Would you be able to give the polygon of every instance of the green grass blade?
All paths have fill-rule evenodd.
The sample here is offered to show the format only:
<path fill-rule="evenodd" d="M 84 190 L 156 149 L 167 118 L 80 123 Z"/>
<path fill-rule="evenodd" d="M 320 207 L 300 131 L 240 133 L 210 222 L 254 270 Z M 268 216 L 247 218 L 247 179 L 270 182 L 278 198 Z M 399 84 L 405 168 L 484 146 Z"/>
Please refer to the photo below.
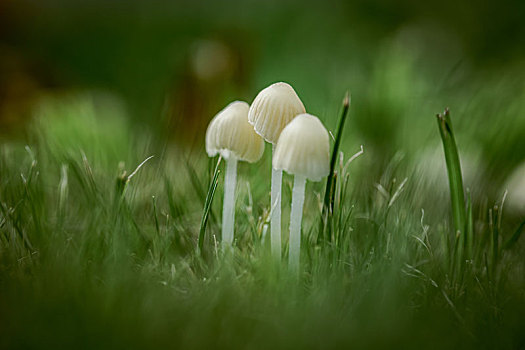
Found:
<path fill-rule="evenodd" d="M 492 238 L 491 236 L 492 242 L 491 240 L 492 254 L 491 252 L 493 268 L 495 268 L 495 264 L 497 263 L 499 256 L 499 229 L 498 225 L 499 215 L 499 208 L 498 206 L 494 206 L 492 213 L 493 213 L 492 218 L 493 221 L 491 222 L 492 226 Z"/>
<path fill-rule="evenodd" d="M 157 235 L 158 236 L 160 236 L 160 227 L 158 219 L 157 208 L 157 201 L 155 196 L 152 196 L 153 210 L 153 214 L 155 222 L 155 227 Z"/>
<path fill-rule="evenodd" d="M 174 196 L 175 196 L 173 187 L 168 177 L 166 175 L 164 178 L 164 184 L 166 192 L 168 203 L 170 215 L 172 219 L 177 219 L 183 216 L 185 212 L 184 207 L 184 206 L 179 203 L 180 202 L 175 201 Z"/>
<path fill-rule="evenodd" d="M 437 114 L 437 120 L 444 150 L 449 183 L 453 217 L 455 232 L 464 232 L 466 219 L 465 202 L 461 168 L 458 151 L 453 133 L 449 110 L 447 108 L 443 114 Z"/>
<path fill-rule="evenodd" d="M 468 259 L 472 259 L 473 257 L 473 232 L 474 228 L 473 221 L 472 204 L 471 195 L 472 194 L 468 193 L 467 200 L 467 213 L 465 233 L 466 233 L 465 248 L 466 246 L 466 258 Z"/>
<path fill-rule="evenodd" d="M 522 221 L 518 228 L 509 240 L 504 244 L 503 249 L 511 249 L 516 243 L 519 239 L 521 235 L 525 229 L 525 220 L 523 221 Z"/>
<path fill-rule="evenodd" d="M 204 204 L 205 202 L 205 196 L 204 187 L 199 180 L 197 173 L 194 168 L 190 163 L 189 159 L 188 158 L 185 162 L 187 173 L 188 171 L 188 176 L 191 183 L 200 201 Z"/>
<path fill-rule="evenodd" d="M 222 157 L 219 157 L 218 161 L 215 168 L 212 180 L 209 187 L 204 206 L 202 218 L 199 232 L 199 236 L 198 243 L 199 250 L 202 254 L 203 249 L 206 227 L 212 203 L 214 196 L 218 183 L 218 177 L 220 172 L 219 167 Z"/>
<path fill-rule="evenodd" d="M 318 241 L 325 238 L 324 235 L 324 228 L 332 208 L 331 203 L 333 202 L 334 174 L 337 157 L 339 153 L 339 149 L 342 137 L 342 134 L 345 122 L 347 118 L 350 104 L 350 97 L 347 91 L 343 101 L 343 106 L 340 117 L 338 123 L 334 144 L 331 155 L 330 168 L 330 172 L 327 179 L 323 204 L 322 215 L 319 232 Z"/>

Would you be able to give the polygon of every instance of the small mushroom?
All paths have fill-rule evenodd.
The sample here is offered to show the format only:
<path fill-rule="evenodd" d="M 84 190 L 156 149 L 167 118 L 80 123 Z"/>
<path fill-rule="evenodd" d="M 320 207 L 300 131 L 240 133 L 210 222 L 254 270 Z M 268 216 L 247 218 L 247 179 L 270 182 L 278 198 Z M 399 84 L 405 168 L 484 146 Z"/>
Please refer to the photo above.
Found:
<path fill-rule="evenodd" d="M 226 169 L 224 191 L 222 232 L 222 240 L 224 244 L 231 245 L 233 241 L 234 233 L 235 206 L 234 204 L 237 169 L 237 161 L 246 161 L 252 163 L 258 161 L 262 156 L 264 149 L 264 142 L 262 138 L 256 134 L 253 128 L 248 121 L 248 114 L 249 106 L 246 102 L 236 101 L 231 103 L 216 115 L 212 120 L 207 128 L 205 141 L 207 155 L 212 157 L 219 154 L 226 160 Z"/>
<path fill-rule="evenodd" d="M 259 92 L 257 96 L 254 100 L 249 110 L 248 119 L 253 126 L 256 133 L 260 135 L 268 142 L 273 143 L 273 152 L 275 152 L 275 146 L 284 127 L 297 115 L 305 112 L 305 107 L 294 90 L 289 84 L 282 82 L 278 82 L 273 84 Z M 272 254 L 276 259 L 280 260 L 281 256 L 281 195 L 282 171 L 273 168 L 271 182 L 271 208 L 272 212 L 271 221 L 271 246 Z"/>
<path fill-rule="evenodd" d="M 322 123 L 317 117 L 309 114 L 301 114 L 294 118 L 283 130 L 277 143 L 273 159 L 273 167 L 287 172 L 294 175 L 290 221 L 289 252 L 289 266 L 292 271 L 297 272 L 299 267 L 301 226 L 306 179 L 317 182 L 329 174 L 330 167 L 329 162 L 329 135 Z"/>

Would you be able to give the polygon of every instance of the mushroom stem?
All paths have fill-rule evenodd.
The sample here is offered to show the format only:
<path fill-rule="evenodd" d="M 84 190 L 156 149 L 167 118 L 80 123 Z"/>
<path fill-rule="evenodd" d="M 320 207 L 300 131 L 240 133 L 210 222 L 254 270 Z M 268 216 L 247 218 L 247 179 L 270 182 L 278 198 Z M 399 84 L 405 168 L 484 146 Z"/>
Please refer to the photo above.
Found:
<path fill-rule="evenodd" d="M 303 210 L 305 186 L 306 182 L 306 177 L 298 175 L 295 175 L 294 180 L 294 185 L 292 194 L 292 198 L 290 220 L 289 247 L 289 264 L 290 270 L 296 273 L 299 271 L 300 252 L 301 226 Z"/>
<path fill-rule="evenodd" d="M 272 167 L 271 190 L 271 249 L 272 255 L 277 261 L 281 261 L 281 197 L 282 175 L 282 170 L 277 170 Z M 272 153 L 275 151 L 275 143 L 273 146 Z"/>
<path fill-rule="evenodd" d="M 233 241 L 234 233 L 235 205 L 235 190 L 236 186 L 237 164 L 237 157 L 231 156 L 226 161 L 226 168 L 224 190 L 223 215 L 222 218 L 222 240 L 224 245 L 231 245 Z"/>

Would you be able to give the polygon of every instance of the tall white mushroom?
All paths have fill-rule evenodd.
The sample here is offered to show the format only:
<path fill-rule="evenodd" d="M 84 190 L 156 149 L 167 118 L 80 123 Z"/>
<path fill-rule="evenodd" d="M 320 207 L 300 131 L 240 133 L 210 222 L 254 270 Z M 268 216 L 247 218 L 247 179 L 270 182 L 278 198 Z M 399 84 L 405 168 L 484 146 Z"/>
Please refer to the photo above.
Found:
<path fill-rule="evenodd" d="M 219 154 L 226 160 L 226 169 L 224 191 L 222 234 L 222 240 L 224 244 L 231 245 L 233 241 L 234 233 L 235 206 L 234 203 L 236 182 L 237 166 L 238 161 L 246 161 L 252 163 L 258 161 L 262 156 L 264 149 L 264 142 L 262 138 L 254 132 L 252 125 L 248 121 L 248 116 L 249 106 L 246 102 L 236 101 L 231 103 L 216 115 L 212 120 L 207 128 L 205 141 L 207 154 L 211 157 Z"/>
<path fill-rule="evenodd" d="M 289 84 L 282 82 L 278 82 L 273 84 L 259 92 L 251 105 L 248 116 L 249 121 L 253 126 L 256 132 L 260 135 L 268 142 L 273 143 L 273 151 L 275 154 L 275 145 L 284 127 L 297 115 L 305 112 L 305 107 L 294 90 Z M 281 195 L 282 171 L 273 168 L 271 182 L 271 208 L 272 212 L 271 221 L 271 245 L 272 255 L 276 258 L 280 260 L 281 254 Z"/>
<path fill-rule="evenodd" d="M 330 166 L 329 162 L 330 154 L 329 135 L 322 123 L 317 117 L 309 114 L 301 114 L 294 118 L 283 130 L 277 143 L 273 159 L 273 167 L 287 172 L 294 175 L 294 184 L 293 188 L 290 221 L 289 252 L 289 266 L 292 271 L 297 272 L 299 267 L 300 249 L 301 227 L 306 179 L 313 181 L 319 181 L 329 174 Z"/>

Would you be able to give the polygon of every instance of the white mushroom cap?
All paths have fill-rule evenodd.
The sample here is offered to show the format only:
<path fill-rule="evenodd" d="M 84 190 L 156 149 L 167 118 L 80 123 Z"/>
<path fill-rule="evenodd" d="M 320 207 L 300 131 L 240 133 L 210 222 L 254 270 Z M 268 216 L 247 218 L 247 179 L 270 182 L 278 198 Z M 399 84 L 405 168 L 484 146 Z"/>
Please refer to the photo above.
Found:
<path fill-rule="evenodd" d="M 276 143 L 283 128 L 296 116 L 305 112 L 305 107 L 294 90 L 289 84 L 283 82 L 279 82 L 273 84 L 259 92 L 259 93 L 252 103 L 249 111 L 248 118 L 249 122 L 254 126 L 255 131 L 267 141 L 271 143 Z"/>
<path fill-rule="evenodd" d="M 252 163 L 258 161 L 261 157 L 264 151 L 264 142 L 262 138 L 256 134 L 252 126 L 248 121 L 248 114 L 249 106 L 246 102 L 240 101 L 236 101 L 231 103 L 227 106 L 214 117 L 207 128 L 205 141 L 207 154 L 212 157 L 219 153 L 226 159 L 233 155 L 238 159 Z"/>
<path fill-rule="evenodd" d="M 320 120 L 315 116 L 308 114 L 302 114 L 297 116 L 283 129 L 278 141 L 273 158 L 273 167 L 276 169 L 281 169 L 295 175 L 301 175 L 313 181 L 319 181 L 324 177 L 328 175 L 330 167 L 329 162 L 330 154 L 329 136 L 327 131 Z"/>

